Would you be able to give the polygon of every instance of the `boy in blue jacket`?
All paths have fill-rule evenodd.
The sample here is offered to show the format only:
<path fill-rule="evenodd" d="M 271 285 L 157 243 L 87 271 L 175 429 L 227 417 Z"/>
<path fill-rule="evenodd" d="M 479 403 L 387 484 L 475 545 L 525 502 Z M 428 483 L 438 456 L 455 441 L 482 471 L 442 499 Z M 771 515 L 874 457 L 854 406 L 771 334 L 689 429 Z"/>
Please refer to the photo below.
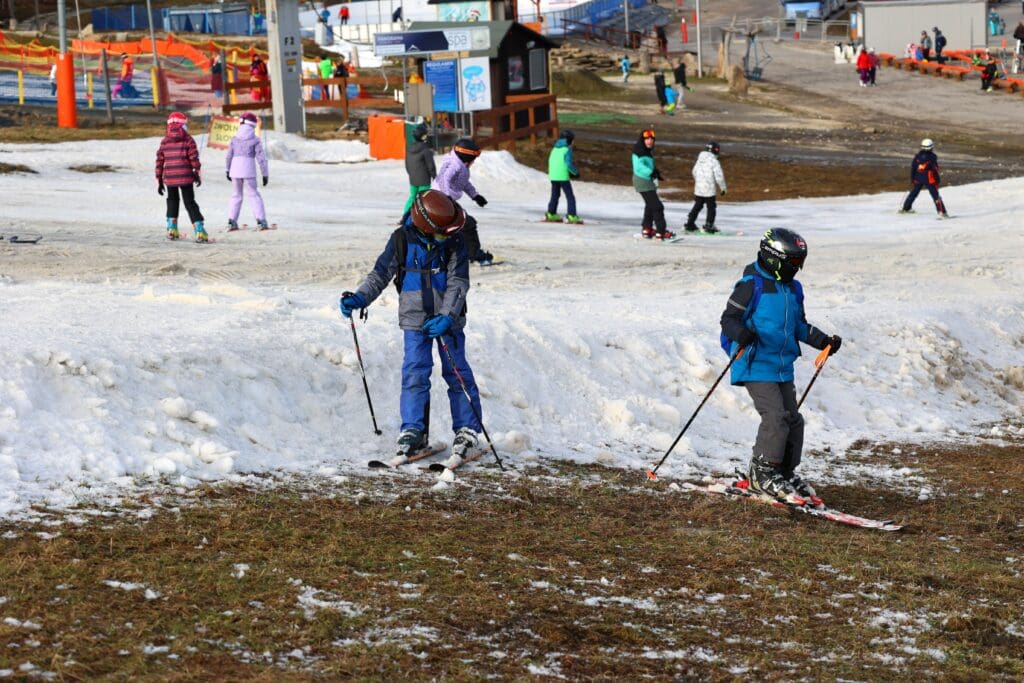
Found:
<path fill-rule="evenodd" d="M 402 430 L 397 442 L 397 455 L 408 457 L 427 447 L 425 415 L 429 399 L 434 340 L 443 335 L 450 339 L 449 349 L 476 410 L 475 416 L 446 354 L 441 355 L 442 374 L 447 384 L 455 437 L 448 465 L 457 465 L 478 442 L 478 433 L 482 428 L 476 416 L 482 416 L 478 389 L 466 358 L 466 299 L 470 285 L 467 249 L 461 233 L 466 221 L 466 213 L 454 200 L 438 190 L 428 190 L 415 196 L 410 214 L 403 225 L 394 232 L 372 270 L 354 292 L 345 292 L 340 299 L 340 311 L 346 317 L 372 303 L 393 279 L 399 291 L 399 326 L 404 332 L 404 353 L 400 407 Z"/>
<path fill-rule="evenodd" d="M 801 460 L 804 422 L 798 410 L 794 381 L 794 361 L 800 354 L 799 341 L 820 349 L 831 346 L 831 354 L 838 352 L 842 339 L 835 335 L 830 336 L 806 322 L 802 287 L 794 277 L 803 266 L 807 253 L 806 242 L 795 232 L 780 227 L 767 230 L 761 240 L 757 261 L 747 266 L 742 277 L 736 284 L 721 318 L 722 334 L 731 341 L 730 356 L 745 346 L 746 352 L 732 364 L 731 384 L 746 387 L 761 418 L 748 475 L 751 489 L 790 504 L 821 504 L 813 488 L 794 472 Z"/>

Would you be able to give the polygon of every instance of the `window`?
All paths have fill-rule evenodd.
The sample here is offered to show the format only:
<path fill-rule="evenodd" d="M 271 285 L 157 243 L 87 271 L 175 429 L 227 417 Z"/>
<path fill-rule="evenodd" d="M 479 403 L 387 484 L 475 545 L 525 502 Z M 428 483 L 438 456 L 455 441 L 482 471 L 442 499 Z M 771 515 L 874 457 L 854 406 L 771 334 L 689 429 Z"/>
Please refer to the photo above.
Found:
<path fill-rule="evenodd" d="M 547 66 L 546 51 L 543 49 L 534 49 L 529 51 L 529 81 L 531 90 L 543 90 L 547 88 Z"/>

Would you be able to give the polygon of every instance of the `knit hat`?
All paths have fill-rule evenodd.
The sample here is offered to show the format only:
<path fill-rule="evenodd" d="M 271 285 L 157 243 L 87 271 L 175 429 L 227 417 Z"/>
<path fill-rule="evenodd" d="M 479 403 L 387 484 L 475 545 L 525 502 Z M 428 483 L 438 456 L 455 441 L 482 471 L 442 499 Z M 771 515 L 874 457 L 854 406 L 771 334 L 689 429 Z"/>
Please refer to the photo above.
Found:
<path fill-rule="evenodd" d="M 250 112 L 246 112 L 240 116 L 240 123 L 244 125 L 247 124 L 254 127 L 258 124 L 258 119 L 256 115 Z"/>
<path fill-rule="evenodd" d="M 184 114 L 180 112 L 173 112 L 168 116 L 167 123 L 168 126 L 175 125 L 186 125 L 188 121 L 188 117 Z"/>

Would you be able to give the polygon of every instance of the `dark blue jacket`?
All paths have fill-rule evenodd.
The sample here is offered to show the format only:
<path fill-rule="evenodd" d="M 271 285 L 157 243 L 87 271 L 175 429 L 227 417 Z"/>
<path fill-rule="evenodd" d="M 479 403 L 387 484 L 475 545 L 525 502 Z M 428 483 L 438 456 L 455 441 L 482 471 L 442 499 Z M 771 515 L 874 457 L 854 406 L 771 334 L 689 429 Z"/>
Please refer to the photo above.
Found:
<path fill-rule="evenodd" d="M 940 181 L 939 170 L 937 158 L 933 150 L 921 150 L 915 156 L 911 165 L 911 179 L 913 183 L 918 184 L 939 185 Z"/>
<path fill-rule="evenodd" d="M 737 347 L 736 341 L 745 326 L 756 333 L 758 339 L 732 366 L 731 381 L 735 386 L 748 382 L 791 382 L 794 378 L 794 361 L 800 354 L 799 341 L 822 350 L 828 343 L 828 337 L 819 329 L 807 323 L 803 305 L 797 293 L 797 286 L 792 283 L 787 284 L 775 279 L 755 262 L 745 267 L 743 276 L 736 284 L 721 318 L 722 330 L 728 338 L 734 340 L 729 355 L 735 354 Z M 744 321 L 745 313 L 753 297 L 755 276 L 760 276 L 763 285 L 762 294 L 752 314 Z"/>

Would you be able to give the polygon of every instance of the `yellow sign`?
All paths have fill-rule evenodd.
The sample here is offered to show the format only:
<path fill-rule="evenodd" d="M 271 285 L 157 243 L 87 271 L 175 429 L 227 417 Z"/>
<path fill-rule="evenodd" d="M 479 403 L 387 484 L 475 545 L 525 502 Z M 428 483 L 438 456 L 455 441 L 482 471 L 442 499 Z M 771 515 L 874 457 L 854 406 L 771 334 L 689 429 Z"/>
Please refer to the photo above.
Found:
<path fill-rule="evenodd" d="M 212 148 L 226 150 L 229 146 L 231 140 L 237 132 L 240 120 L 238 117 L 224 116 L 213 116 L 211 118 L 209 131 L 207 141 L 207 146 Z"/>

